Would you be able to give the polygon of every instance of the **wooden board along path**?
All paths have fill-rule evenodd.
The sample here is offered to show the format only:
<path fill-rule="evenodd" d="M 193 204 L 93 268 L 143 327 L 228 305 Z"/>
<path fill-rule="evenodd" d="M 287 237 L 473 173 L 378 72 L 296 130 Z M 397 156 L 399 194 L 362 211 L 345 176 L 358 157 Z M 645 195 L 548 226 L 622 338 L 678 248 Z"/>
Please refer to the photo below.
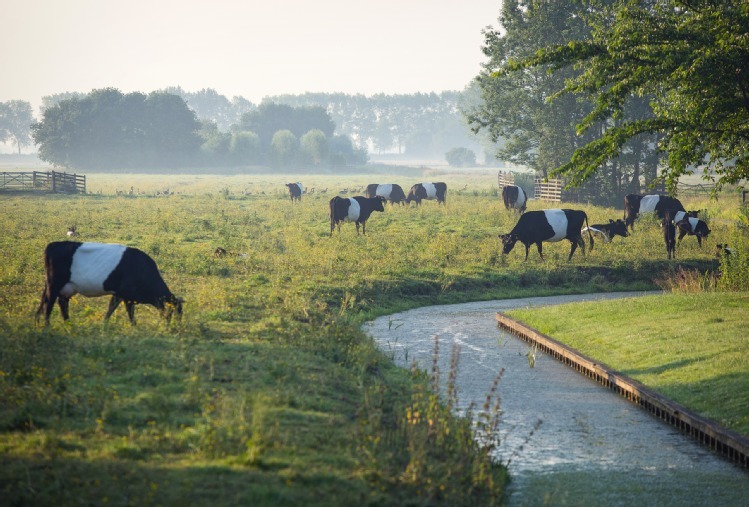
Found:
<path fill-rule="evenodd" d="M 556 358 L 586 376 L 598 382 L 646 410 L 663 421 L 677 428 L 728 459 L 745 468 L 749 468 L 749 439 L 693 412 L 653 391 L 642 384 L 596 361 L 526 325 L 498 311 L 496 317 L 499 327 L 527 342 L 537 346 L 539 350 Z"/>

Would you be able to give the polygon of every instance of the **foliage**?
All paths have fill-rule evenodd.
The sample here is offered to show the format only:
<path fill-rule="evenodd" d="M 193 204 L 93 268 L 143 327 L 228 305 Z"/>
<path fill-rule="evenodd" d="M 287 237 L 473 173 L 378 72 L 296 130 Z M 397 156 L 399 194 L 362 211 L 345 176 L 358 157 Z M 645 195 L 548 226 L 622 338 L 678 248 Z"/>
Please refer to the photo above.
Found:
<path fill-rule="evenodd" d="M 298 107 L 323 106 L 335 123 L 340 134 L 351 138 L 360 149 L 370 145 L 382 153 L 394 151 L 417 157 L 442 157 L 447 147 L 461 145 L 479 149 L 475 138 L 465 124 L 458 107 L 464 93 L 456 91 L 446 91 L 441 93 L 389 94 L 376 94 L 372 96 L 354 95 L 339 93 L 307 93 L 299 95 L 281 95 L 269 97 L 264 101 Z"/>
<path fill-rule="evenodd" d="M 234 164 L 245 165 L 259 164 L 262 160 L 262 152 L 259 137 L 253 132 L 240 131 L 232 133 L 229 148 L 229 154 L 231 159 Z"/>
<path fill-rule="evenodd" d="M 39 158 L 55 165 L 71 168 L 86 169 L 140 168 L 171 167 L 194 164 L 194 157 L 200 145 L 200 137 L 196 134 L 200 126 L 194 114 L 178 96 L 154 92 L 147 96 L 140 93 L 122 94 L 119 90 L 108 88 L 93 91 L 82 98 L 73 97 L 62 101 L 44 111 L 42 120 L 31 125 L 34 141 L 38 146 Z"/>
<path fill-rule="evenodd" d="M 209 88 L 202 89 L 195 92 L 189 92 L 178 86 L 176 87 L 168 87 L 160 91 L 180 96 L 195 113 L 201 121 L 210 121 L 216 124 L 219 129 L 225 132 L 230 130 L 232 126 L 240 123 L 242 115 L 256 109 L 255 105 L 243 97 L 235 96 L 230 100 L 226 97 L 218 93 L 215 89 Z"/>
<path fill-rule="evenodd" d="M 445 158 L 449 165 L 455 167 L 468 167 L 476 165 L 476 154 L 471 150 L 464 147 L 457 147 L 450 150 L 445 154 Z"/>
<path fill-rule="evenodd" d="M 270 146 L 277 131 L 286 130 L 293 134 L 297 139 L 311 130 L 316 129 L 320 131 L 328 138 L 332 136 L 336 125 L 323 107 L 292 107 L 287 105 L 270 102 L 264 102 L 257 109 L 244 114 L 241 119 L 239 127 L 243 130 L 255 132 L 259 137 L 264 148 Z"/>
<path fill-rule="evenodd" d="M 597 134 L 609 127 L 605 121 L 591 121 L 585 131 L 575 132 L 575 125 L 590 115 L 594 105 L 583 93 L 558 94 L 565 84 L 579 78 L 581 70 L 570 67 L 554 66 L 549 62 L 540 60 L 534 65 L 519 65 L 515 62 L 531 62 L 544 47 L 564 47 L 583 44 L 590 36 L 591 28 L 585 22 L 595 16 L 597 2 L 528 2 L 510 1 L 503 3 L 501 29 L 486 30 L 484 52 L 489 59 L 484 71 L 477 77 L 473 87 L 480 89 L 483 101 L 465 106 L 464 112 L 475 133 L 488 132 L 494 142 L 504 141 L 497 151 L 497 157 L 532 167 L 540 176 L 564 175 L 571 186 L 583 186 L 583 192 L 592 196 L 594 201 L 606 205 L 618 204 L 626 193 L 641 191 L 641 176 L 646 186 L 655 180 L 659 157 L 656 150 L 657 137 L 641 133 L 622 143 L 619 158 L 612 160 L 602 157 L 595 158 L 594 170 L 582 167 L 577 158 L 583 147 L 593 142 Z M 624 119 L 640 118 L 649 113 L 649 103 L 641 99 L 632 99 Z"/>
<path fill-rule="evenodd" d="M 320 166 L 323 162 L 327 162 L 330 153 L 330 149 L 328 141 L 324 133 L 318 129 L 312 129 L 303 135 L 300 139 L 300 149 L 302 160 L 308 164 L 315 166 Z"/>
<path fill-rule="evenodd" d="M 4 103 L 0 102 L 0 143 L 10 140 L 15 144 L 19 154 L 21 154 L 21 148 L 31 145 L 31 125 L 33 121 L 33 116 L 31 104 L 29 102 L 20 100 L 12 100 Z"/>
<path fill-rule="evenodd" d="M 299 152 L 299 142 L 296 136 L 289 130 L 284 129 L 276 131 L 273 136 L 270 147 L 270 152 L 271 164 L 276 167 L 288 168 L 298 160 Z"/>
<path fill-rule="evenodd" d="M 594 99 L 595 106 L 585 117 L 578 120 L 578 132 L 593 132 L 602 121 L 607 127 L 578 150 L 570 161 L 559 168 L 558 172 L 568 174 L 576 181 L 582 181 L 595 173 L 604 162 L 621 154 L 625 143 L 642 134 L 659 134 L 659 147 L 669 155 L 662 173 L 673 190 L 679 177 L 701 167 L 706 178 L 715 179 L 718 186 L 735 183 L 746 178 L 749 159 L 743 147 L 749 135 L 746 128 L 749 111 L 746 95 L 749 79 L 746 67 L 747 55 L 746 34 L 749 30 L 749 6 L 741 1 L 714 2 L 709 0 L 685 1 L 674 0 L 666 2 L 640 1 L 619 1 L 609 5 L 604 3 L 584 17 L 591 30 L 588 38 L 549 45 L 534 55 L 522 55 L 515 61 L 507 62 L 506 70 L 522 72 L 535 68 L 551 68 L 555 74 L 567 72 L 571 64 L 579 71 L 557 91 L 567 93 L 587 93 Z M 631 102 L 638 97 L 649 98 L 652 109 L 644 116 L 630 116 Z"/>

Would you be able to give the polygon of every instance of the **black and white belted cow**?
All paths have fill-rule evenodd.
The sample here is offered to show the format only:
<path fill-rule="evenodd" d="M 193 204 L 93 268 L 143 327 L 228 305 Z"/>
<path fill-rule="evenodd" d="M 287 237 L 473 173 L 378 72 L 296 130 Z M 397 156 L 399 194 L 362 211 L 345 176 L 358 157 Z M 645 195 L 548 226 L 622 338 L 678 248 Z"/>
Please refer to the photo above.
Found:
<path fill-rule="evenodd" d="M 696 236 L 699 246 L 702 247 L 702 239 L 708 237 L 711 232 L 706 222 L 694 217 L 686 217 L 674 223 L 679 232 L 677 243 L 679 245 L 684 236 L 688 235 L 692 235 Z"/>
<path fill-rule="evenodd" d="M 44 252 L 44 259 L 46 276 L 45 287 L 36 315 L 37 320 L 43 312 L 48 325 L 55 302 L 58 302 L 63 319 L 69 320 L 69 300 L 76 294 L 91 297 L 112 295 L 104 320 L 108 320 L 120 303 L 124 301 L 131 324 L 135 324 L 134 304 L 149 304 L 160 310 L 168 322 L 174 313 L 181 317 L 183 300 L 174 296 L 163 280 L 153 259 L 139 249 L 117 244 L 63 241 L 49 243 Z"/>
<path fill-rule="evenodd" d="M 716 244 L 716 250 L 715 254 L 716 258 L 729 257 L 733 254 L 733 250 L 730 248 L 728 244 Z"/>
<path fill-rule="evenodd" d="M 647 195 L 628 194 L 624 200 L 624 223 L 634 232 L 634 223 L 636 219 L 640 214 L 654 212 L 661 221 L 665 218 L 665 213 L 669 211 L 672 220 L 676 218 L 676 213 L 686 211 L 681 202 L 675 198 L 657 194 Z"/>
<path fill-rule="evenodd" d="M 335 226 L 337 225 L 340 234 L 340 223 L 346 221 L 350 221 L 356 223 L 357 236 L 359 233 L 359 226 L 362 225 L 362 233 L 366 235 L 366 221 L 374 211 L 384 212 L 384 199 L 380 197 L 368 198 L 369 197 L 358 196 L 347 198 L 336 196 L 330 200 L 329 204 L 330 208 L 330 234 L 332 237 Z"/>
<path fill-rule="evenodd" d="M 289 183 L 285 184 L 288 188 L 288 189 L 292 204 L 296 200 L 301 202 L 301 196 L 304 191 L 304 188 L 301 182 L 294 183 Z"/>
<path fill-rule="evenodd" d="M 628 237 L 628 231 L 626 225 L 622 219 L 613 220 L 609 219 L 609 224 L 594 224 L 583 229 L 582 232 L 588 231 L 596 235 L 600 236 L 604 243 L 609 243 L 617 235 L 624 237 Z"/>
<path fill-rule="evenodd" d="M 381 197 L 388 201 L 392 204 L 399 203 L 403 204 L 406 200 L 406 196 L 401 186 L 397 184 L 370 184 L 366 187 L 365 196 L 369 198 Z"/>
<path fill-rule="evenodd" d="M 537 211 L 530 211 L 520 216 L 519 220 L 510 233 L 500 235 L 503 245 L 503 254 L 508 254 L 513 248 L 516 242 L 520 241 L 525 247 L 525 259 L 527 261 L 530 245 L 535 243 L 542 260 L 544 259 L 542 249 L 542 242 L 557 242 L 567 238 L 572 244 L 568 259 L 569 261 L 579 245 L 585 255 L 585 243 L 582 236 L 583 225 L 587 225 L 587 215 L 583 210 L 560 209 L 549 209 Z M 592 235 L 589 231 L 590 250 L 593 251 L 594 243 Z"/>
<path fill-rule="evenodd" d="M 406 198 L 406 204 L 410 204 L 411 201 L 415 201 L 417 205 L 420 205 L 422 200 L 437 200 L 438 203 L 445 203 L 447 187 L 444 182 L 437 182 L 433 183 L 417 183 L 411 187 Z"/>
<path fill-rule="evenodd" d="M 522 214 L 526 210 L 527 200 L 527 195 L 522 187 L 514 185 L 507 185 L 502 188 L 502 193 L 501 193 L 504 205 L 507 210 L 513 209 L 518 211 Z"/>

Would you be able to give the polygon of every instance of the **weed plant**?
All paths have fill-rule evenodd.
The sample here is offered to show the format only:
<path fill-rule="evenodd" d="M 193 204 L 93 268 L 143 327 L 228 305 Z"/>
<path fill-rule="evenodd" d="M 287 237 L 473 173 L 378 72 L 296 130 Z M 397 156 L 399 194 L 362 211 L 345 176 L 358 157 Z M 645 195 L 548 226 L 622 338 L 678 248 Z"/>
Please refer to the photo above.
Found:
<path fill-rule="evenodd" d="M 593 252 L 567 262 L 569 242 L 545 245 L 545 263 L 533 249 L 526 263 L 521 247 L 503 257 L 498 234 L 510 231 L 518 217 L 501 206 L 494 173 L 433 173 L 404 177 L 384 174 L 303 177 L 309 193 L 292 206 L 283 184 L 300 176 L 88 176 L 90 196 L 2 196 L 0 204 L 0 386 L 0 495 L 9 504 L 209 505 L 493 504 L 500 502 L 506 476 L 504 469 L 488 461 L 489 436 L 476 445 L 475 424 L 452 417 L 450 400 L 440 400 L 426 376 L 397 369 L 360 329 L 361 323 L 376 316 L 422 305 L 538 295 L 655 288 L 654 282 L 681 267 L 707 273 L 720 267 L 711 250 L 687 237 L 670 263 L 656 223 L 642 220 L 633 237 L 596 244 Z M 64 239 L 69 225 L 76 225 L 80 240 L 125 243 L 153 256 L 171 290 L 186 300 L 184 319 L 167 326 L 152 307 L 137 307 L 138 327 L 130 326 L 122 309 L 103 325 L 107 299 L 75 297 L 70 303 L 71 321 L 63 323 L 57 308 L 47 329 L 33 324 L 44 280 L 42 253 L 47 242 Z M 448 182 L 447 206 L 426 202 L 421 207 L 391 206 L 369 219 L 366 236 L 358 236 L 350 223 L 330 237 L 328 202 L 333 195 L 361 194 L 367 183 L 399 182 L 404 188 L 425 179 Z M 684 203 L 708 209 L 714 219 L 711 242 L 736 244 L 725 203 Z M 587 211 L 591 223 L 619 217 L 622 211 L 576 205 Z M 723 266 L 719 285 L 740 277 Z M 217 259 L 212 253 L 219 245 L 231 254 Z M 550 206 L 531 200 L 530 210 Z"/>

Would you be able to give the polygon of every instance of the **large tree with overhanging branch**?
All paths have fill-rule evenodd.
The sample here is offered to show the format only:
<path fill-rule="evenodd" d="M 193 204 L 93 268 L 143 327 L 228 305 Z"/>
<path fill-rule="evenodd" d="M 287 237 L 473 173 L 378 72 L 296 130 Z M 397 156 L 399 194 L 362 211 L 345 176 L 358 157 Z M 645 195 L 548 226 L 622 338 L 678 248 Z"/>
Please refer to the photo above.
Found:
<path fill-rule="evenodd" d="M 578 135 L 598 129 L 592 140 L 577 148 L 569 161 L 556 168 L 552 173 L 566 175 L 576 182 L 581 182 L 593 176 L 604 163 L 617 157 L 628 142 L 643 134 L 658 134 L 659 148 L 667 155 L 660 173 L 672 189 L 680 176 L 697 171 L 716 183 L 716 188 L 742 182 L 749 173 L 749 5 L 743 0 L 700 0 L 622 1 L 612 2 L 579 2 L 586 7 L 581 17 L 591 29 L 587 38 L 547 46 L 530 55 L 508 60 L 495 74 L 523 72 L 543 65 L 553 74 L 572 68 L 577 70 L 553 96 L 585 95 L 591 98 L 594 107 L 577 124 Z M 633 103 L 647 97 L 650 107 L 645 115 L 634 116 L 627 114 Z"/>

